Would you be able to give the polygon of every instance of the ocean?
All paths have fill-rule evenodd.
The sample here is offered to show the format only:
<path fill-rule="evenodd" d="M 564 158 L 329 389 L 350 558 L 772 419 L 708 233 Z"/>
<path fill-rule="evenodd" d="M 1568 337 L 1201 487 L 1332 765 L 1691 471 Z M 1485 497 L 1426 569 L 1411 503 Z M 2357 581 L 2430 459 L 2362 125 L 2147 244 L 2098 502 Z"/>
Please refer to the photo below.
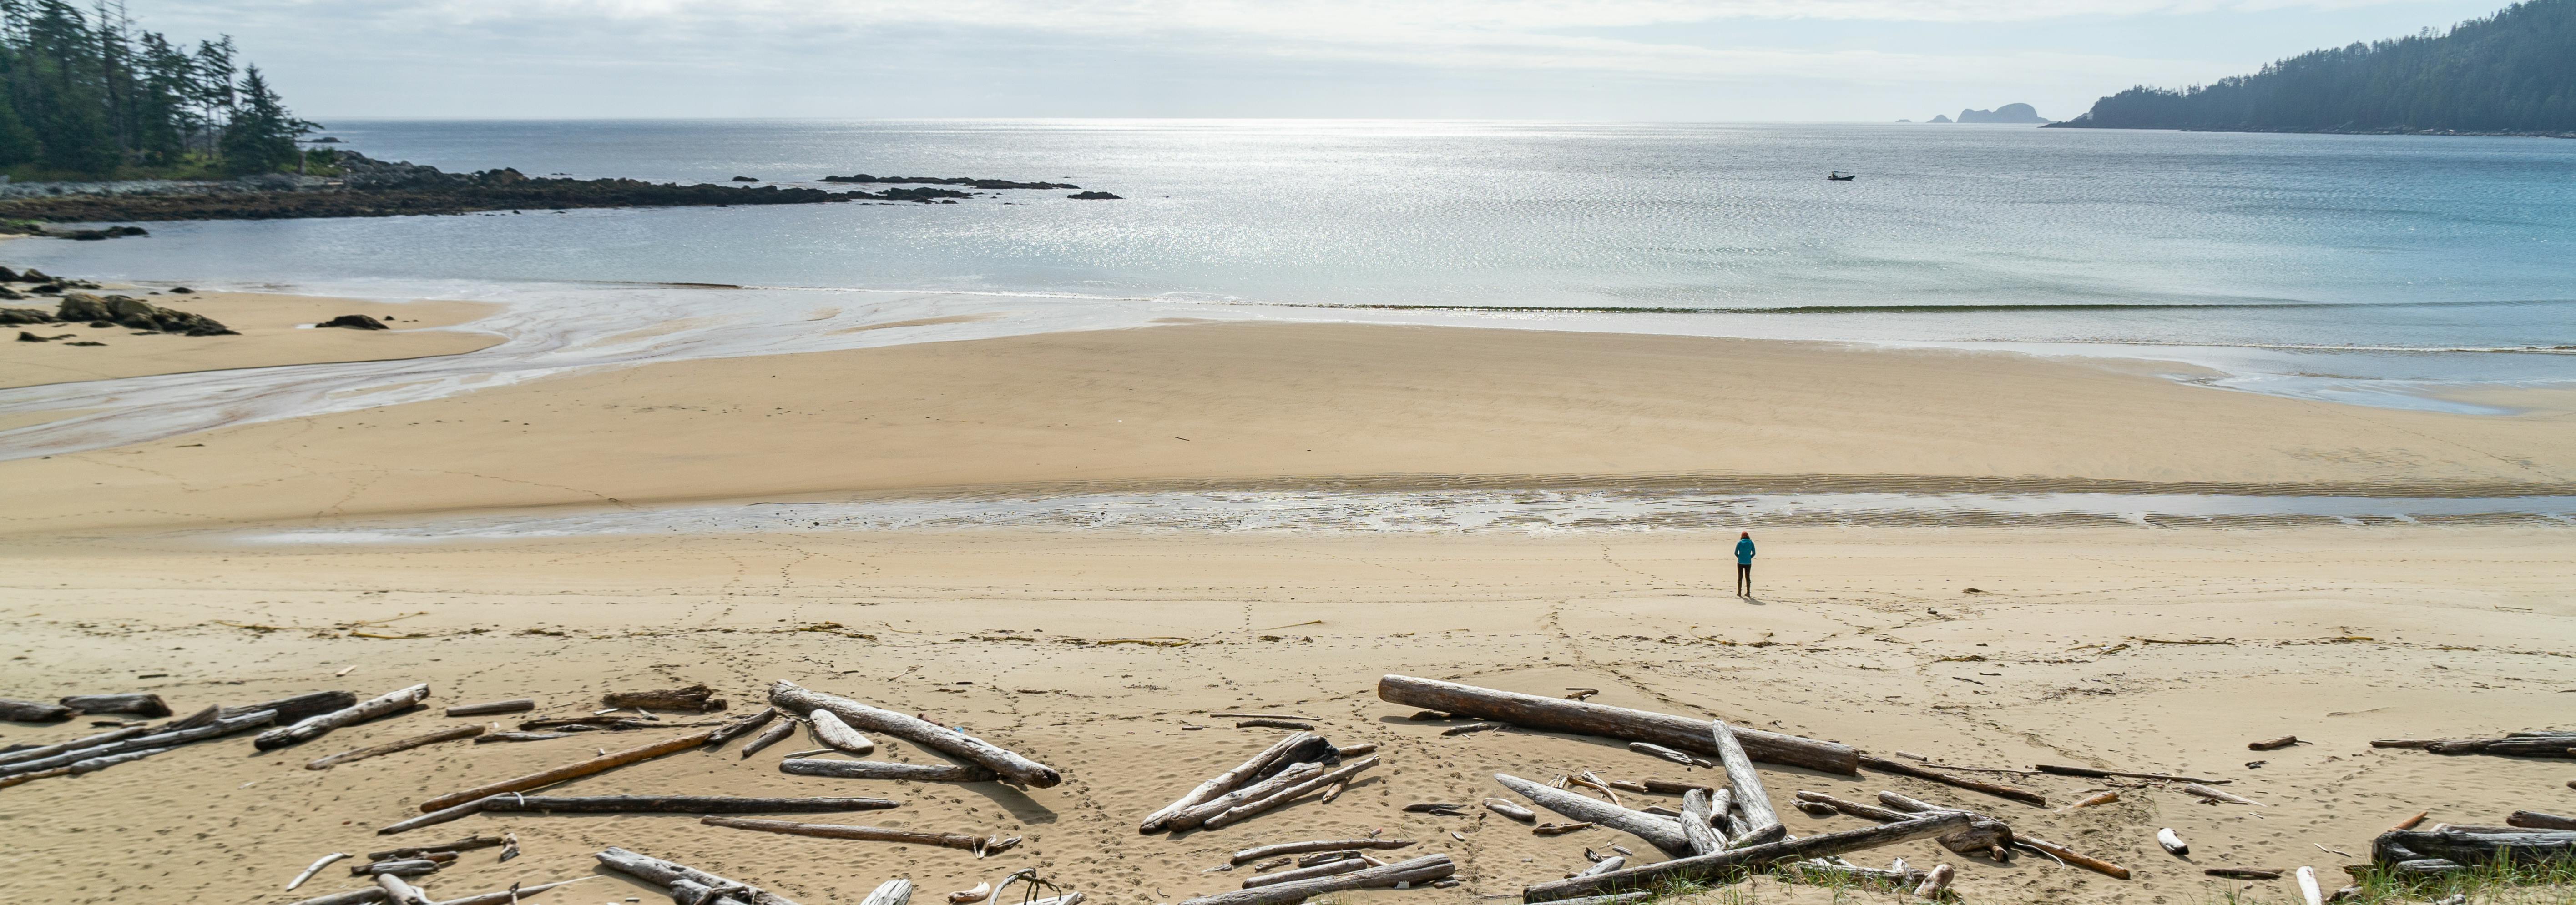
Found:
<path fill-rule="evenodd" d="M 501 213 L 443 217 L 154 224 L 152 237 L 104 242 L 13 241 L 0 260 L 78 276 L 389 298 L 452 297 L 510 302 L 508 312 L 481 325 L 511 338 L 492 350 L 454 358 L 115 380 L 0 391 L 0 409 L 95 407 L 98 413 L 0 434 L 0 457 L 50 454 L 235 423 L 426 398 L 577 368 L 1150 323 L 1165 318 L 1374 321 L 1960 346 L 2172 362 L 2174 376 L 2215 387 L 2367 404 L 2493 413 L 2451 397 L 2458 388 L 2576 382 L 2576 142 L 2549 139 L 2142 132 L 1985 126 L 1086 120 L 885 122 L 774 121 L 338 122 L 329 132 L 369 155 L 465 170 L 510 166 L 529 174 L 818 186 L 827 173 L 1070 181 L 1124 200 L 1070 200 L 1066 191 L 1008 190 L 960 202 Z M 962 314 L 981 319 L 888 330 L 843 328 Z M 678 321 L 684 328 L 637 338 L 635 330 Z"/>

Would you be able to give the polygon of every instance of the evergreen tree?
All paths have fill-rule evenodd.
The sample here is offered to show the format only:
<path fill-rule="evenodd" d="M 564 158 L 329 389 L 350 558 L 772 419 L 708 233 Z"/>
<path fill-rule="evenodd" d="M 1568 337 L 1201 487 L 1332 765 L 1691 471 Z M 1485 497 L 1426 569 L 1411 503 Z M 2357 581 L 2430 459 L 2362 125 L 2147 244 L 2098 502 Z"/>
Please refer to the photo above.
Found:
<path fill-rule="evenodd" d="M 294 139 L 311 129 L 311 124 L 295 119 L 284 107 L 281 99 L 269 86 L 258 68 L 250 65 L 239 88 L 240 106 L 224 130 L 222 141 L 222 155 L 226 171 L 238 175 L 274 172 L 294 165 L 299 153 Z"/>
<path fill-rule="evenodd" d="M 94 0 L 86 13 L 70 0 L 0 0 L 0 167 L 29 165 L 81 175 L 105 176 L 126 165 L 174 166 L 225 157 L 224 170 L 240 174 L 275 171 L 298 163 L 295 138 L 313 127 L 293 117 L 259 70 L 237 71 L 237 50 L 231 38 L 199 42 L 192 52 L 159 34 L 134 27 L 121 0 Z"/>

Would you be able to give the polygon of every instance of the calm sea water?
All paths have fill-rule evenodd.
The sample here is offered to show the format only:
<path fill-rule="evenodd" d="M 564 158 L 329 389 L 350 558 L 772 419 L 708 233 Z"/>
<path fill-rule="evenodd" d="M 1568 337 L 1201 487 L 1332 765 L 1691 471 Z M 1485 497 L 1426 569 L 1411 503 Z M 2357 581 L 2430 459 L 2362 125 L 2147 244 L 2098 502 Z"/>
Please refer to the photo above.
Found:
<path fill-rule="evenodd" d="M 1881 125 L 1632 125 L 1424 122 L 1019 121 L 961 122 L 692 121 L 688 122 L 342 122 L 332 132 L 366 153 L 460 170 L 512 166 L 528 173 L 719 182 L 738 175 L 794 185 L 851 172 L 1068 181 L 1127 199 L 1075 202 L 1060 191 L 1012 191 L 951 205 L 857 204 L 156 225 L 148 240 L 9 243 L 0 259 L 80 275 L 396 297 L 456 296 L 512 301 L 512 314 L 487 325 L 513 338 L 497 349 L 434 364 L 292 369 L 0 393 L 0 408 L 102 406 L 101 416 L 0 435 L 0 455 L 71 448 L 224 419 L 253 420 L 451 391 L 575 367 L 1143 323 L 1162 317 L 1341 319 L 1987 346 L 2042 352 L 2167 359 L 2217 369 L 2222 387 L 2381 404 L 2475 409 L 2438 400 L 2455 385 L 2576 381 L 2576 310 L 2576 142 L 2543 139 L 2264 135 Z M 988 319 L 933 329 L 837 332 L 841 327 L 965 313 Z M 604 339 L 682 317 L 691 325 L 639 343 Z M 718 293 L 641 285 L 663 281 L 741 284 L 755 289 Z"/>

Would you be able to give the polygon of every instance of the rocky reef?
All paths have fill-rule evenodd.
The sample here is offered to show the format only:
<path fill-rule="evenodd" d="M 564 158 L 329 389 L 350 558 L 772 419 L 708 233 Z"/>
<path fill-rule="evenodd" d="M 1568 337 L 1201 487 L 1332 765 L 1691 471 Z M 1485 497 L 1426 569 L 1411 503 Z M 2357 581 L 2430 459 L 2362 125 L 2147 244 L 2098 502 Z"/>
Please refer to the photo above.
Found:
<path fill-rule="evenodd" d="M 60 323 L 86 323 L 94 327 L 121 326 L 139 330 L 197 336 L 236 335 L 236 331 L 205 315 L 162 307 L 125 295 L 96 295 L 77 291 L 64 293 L 56 310 L 51 313 L 38 308 L 0 308 L 0 325 L 26 325 Z M 35 337 L 22 331 L 20 341 L 48 341 L 57 337 Z"/>
<path fill-rule="evenodd" d="M 965 186 L 985 190 L 1026 189 L 1053 190 L 1082 188 L 1080 186 L 1066 183 L 1028 182 L 960 177 L 874 176 L 863 173 L 849 176 L 823 176 L 820 181 L 830 183 L 864 184 L 949 185 Z"/>

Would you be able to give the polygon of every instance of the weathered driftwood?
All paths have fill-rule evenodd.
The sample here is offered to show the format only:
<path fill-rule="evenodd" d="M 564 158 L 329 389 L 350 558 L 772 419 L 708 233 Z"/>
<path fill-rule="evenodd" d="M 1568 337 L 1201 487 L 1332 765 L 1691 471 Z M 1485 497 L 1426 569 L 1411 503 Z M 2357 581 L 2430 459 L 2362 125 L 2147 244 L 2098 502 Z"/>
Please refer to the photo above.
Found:
<path fill-rule="evenodd" d="M 1968 809 L 1929 803 L 1891 791 L 1881 791 L 1878 796 L 1881 802 L 1891 808 L 1912 815 L 1945 812 L 1964 813 L 1973 820 L 1968 828 L 1936 839 L 1940 845 L 1958 854 L 1988 856 L 1999 862 L 2010 860 L 2009 848 L 2016 840 L 2015 834 L 2007 823 L 1985 814 Z"/>
<path fill-rule="evenodd" d="M 788 738 L 796 731 L 799 721 L 791 718 L 768 726 L 744 744 L 739 750 L 741 759 L 747 759 L 762 750 Z"/>
<path fill-rule="evenodd" d="M 1162 831 L 1171 817 L 1182 811 L 1204 803 L 1291 764 L 1321 760 L 1322 752 L 1333 747 L 1321 735 L 1302 732 L 1286 736 L 1241 764 L 1202 783 L 1171 803 L 1144 818 L 1139 825 L 1139 832 L 1148 834 Z"/>
<path fill-rule="evenodd" d="M 693 884 L 703 888 L 753 888 L 746 884 L 683 865 L 643 855 L 618 847 L 611 847 L 596 854 L 595 858 L 606 868 L 635 877 L 650 884 L 667 888 L 683 883 Z M 796 905 L 791 901 L 770 892 L 756 890 L 743 897 L 728 896 L 715 901 L 734 903 L 738 905 Z"/>
<path fill-rule="evenodd" d="M 601 706 L 608 708 L 629 708 L 700 713 L 718 712 L 727 708 L 727 702 L 713 697 L 714 690 L 700 682 L 683 688 L 608 693 L 601 700 Z"/>
<path fill-rule="evenodd" d="M 429 685 L 422 683 L 399 689 L 336 711 L 307 717 L 292 724 L 265 732 L 254 739 L 254 747 L 263 752 L 307 741 L 334 730 L 405 709 L 418 704 L 429 695 Z"/>
<path fill-rule="evenodd" d="M 1250 798 L 1218 814 L 1206 818 L 1203 825 L 1210 829 L 1219 828 L 1288 804 L 1306 795 L 1346 782 L 1355 775 L 1376 765 L 1380 760 L 1375 754 L 1346 762 L 1330 771 L 1279 790 L 1264 797 Z"/>
<path fill-rule="evenodd" d="M 1817 861 L 1800 861 L 1781 867 L 1797 878 L 1812 882 L 1819 878 L 1828 877 L 1843 880 L 1859 880 L 1912 889 L 1928 878 L 1928 872 L 1908 869 L 1903 870 L 1865 867 L 1843 864 L 1821 863 Z M 1558 905 L 1587 900 L 1559 900 Z"/>
<path fill-rule="evenodd" d="M 1631 905 L 1653 898 L 1656 894 L 1652 892 L 1631 892 L 1625 893 L 1560 900 L 1561 905 Z"/>
<path fill-rule="evenodd" d="M 1684 794 L 1680 825 L 1693 854 L 1709 854 L 1727 848 L 1726 840 L 1713 826 L 1712 799 L 1706 790 L 1693 789 Z"/>
<path fill-rule="evenodd" d="M 2012 844 L 2040 852 L 2071 865 L 2085 868 L 2118 879 L 2130 879 L 2132 873 L 2123 866 L 2076 852 L 2056 843 L 2015 832 L 2012 837 Z"/>
<path fill-rule="evenodd" d="M 519 897 L 528 897 L 557 887 L 594 878 L 583 877 L 575 879 L 528 886 L 436 902 L 431 905 L 505 905 L 516 902 Z M 295 902 L 290 905 L 366 905 L 388 901 L 387 893 L 381 886 L 348 891 Z"/>
<path fill-rule="evenodd" d="M 1572 877 L 1582 877 L 1603 874 L 1622 869 L 1627 865 L 1627 857 L 1614 855 L 1595 862 L 1583 870 L 1570 875 Z"/>
<path fill-rule="evenodd" d="M 438 810 L 425 813 L 377 829 L 378 835 L 391 835 L 423 827 L 452 821 L 481 812 L 483 800 L 478 798 Z"/>
<path fill-rule="evenodd" d="M 0 777 L 0 789 L 40 779 L 69 775 L 72 769 L 68 764 L 64 766 L 18 773 Z"/>
<path fill-rule="evenodd" d="M 493 836 L 470 835 L 450 842 L 400 848 L 368 853 L 366 857 L 373 860 L 413 857 L 434 852 L 454 852 L 502 846 L 509 840 L 504 836 Z"/>
<path fill-rule="evenodd" d="M 1389 702 L 1510 723 L 1525 727 L 1649 742 L 1689 752 L 1715 755 L 1711 721 L 1398 675 L 1382 677 L 1377 694 Z M 1849 776 L 1857 773 L 1857 752 L 1847 745 L 1740 728 L 1736 737 L 1752 759 L 1774 764 L 1805 767 Z"/>
<path fill-rule="evenodd" d="M 340 764 L 398 752 L 433 744 L 478 736 L 486 732 L 488 728 L 479 724 L 453 727 L 378 745 L 349 751 L 316 759 L 305 765 L 308 770 L 324 770 Z"/>
<path fill-rule="evenodd" d="M 349 853 L 332 853 L 318 859 L 296 876 L 284 887 L 283 891 L 293 891 L 319 872 L 323 868 L 339 860 L 350 857 Z"/>
<path fill-rule="evenodd" d="M 766 707 L 754 713 L 729 721 L 714 731 L 707 743 L 711 747 L 719 747 L 744 734 L 760 728 L 783 713 L 775 707 Z"/>
<path fill-rule="evenodd" d="M 2403 820 L 2390 828 L 2394 830 L 2405 830 L 2414 829 L 2425 821 L 2430 815 L 2430 810 L 2425 810 Z"/>
<path fill-rule="evenodd" d="M 150 693 L 129 693 L 125 694 L 70 696 L 59 699 L 58 704 L 86 714 L 126 714 L 151 718 L 171 717 L 173 711 L 159 695 Z"/>
<path fill-rule="evenodd" d="M 769 694 L 773 704 L 796 713 L 819 709 L 828 710 L 854 727 L 886 734 L 988 768 L 1005 780 L 1039 788 L 1056 786 L 1063 779 L 1054 769 L 964 733 L 900 713 L 870 706 L 850 699 L 806 689 L 783 680 L 773 685 Z"/>
<path fill-rule="evenodd" d="M 1287 766 L 1267 778 L 1242 786 L 1176 812 L 1164 819 L 1161 828 L 1175 832 L 1198 828 L 1208 820 L 1246 802 L 1262 799 L 1324 773 L 1325 767 L 1319 762 L 1299 762 Z"/>
<path fill-rule="evenodd" d="M 1237 865 L 1275 856 L 1337 850 L 1391 850 L 1405 848 L 1416 844 L 1413 840 L 1372 838 L 1367 839 L 1319 840 L 1274 844 L 1237 851 L 1231 857 L 1230 863 Z"/>
<path fill-rule="evenodd" d="M 2177 857 L 2187 856 L 2189 852 L 2189 845 L 2172 828 L 2159 828 L 2155 837 L 2159 845 L 2171 854 Z"/>
<path fill-rule="evenodd" d="M 2118 791 L 2112 790 L 2098 793 L 2078 801 L 2069 806 L 2064 810 L 2071 811 L 2102 804 L 2114 803 L 2120 800 L 2120 795 Z"/>
<path fill-rule="evenodd" d="M 2181 785 L 2181 791 L 2199 797 L 2224 803 L 2264 807 L 2258 802 L 2197 783 Z"/>
<path fill-rule="evenodd" d="M 372 876 L 386 874 L 409 878 L 436 872 L 457 857 L 450 852 L 445 862 L 430 858 L 381 860 L 351 867 L 351 876 Z"/>
<path fill-rule="evenodd" d="M 2034 767 L 2038 772 L 2059 775 L 2093 778 L 2124 778 L 2180 782 L 2195 782 L 2209 784 L 2227 784 L 2233 780 L 2150 773 L 2116 771 L 2074 766 L 2039 764 Z"/>
<path fill-rule="evenodd" d="M 2517 864 L 2538 864 L 2576 854 L 2576 831 L 2519 830 L 2511 833 L 2481 833 L 2447 829 L 2431 831 L 2404 830 L 2383 833 L 2374 840 L 2372 853 L 2374 862 L 2387 864 L 2438 857 L 2462 864 L 2489 864 L 2501 859 Z"/>
<path fill-rule="evenodd" d="M 1635 835 L 1673 856 L 1692 855 L 1692 846 L 1678 820 L 1650 815 L 1506 774 L 1496 773 L 1496 781 L 1539 806 L 1575 820 L 1605 826 Z"/>
<path fill-rule="evenodd" d="M 1278 719 L 1312 722 L 1320 718 L 1302 715 L 1279 713 L 1219 712 L 1206 714 L 1209 718 Z"/>
<path fill-rule="evenodd" d="M 1686 766 L 1708 768 L 1718 766 L 1714 762 L 1677 750 L 1648 742 L 1631 742 L 1627 747 L 1632 751 Z"/>
<path fill-rule="evenodd" d="M 1797 800 L 1822 804 L 1837 812 L 1850 816 L 1886 823 L 1911 819 L 1908 813 L 1844 799 L 1825 793 L 1806 790 L 1800 790 L 1794 794 Z"/>
<path fill-rule="evenodd" d="M 383 888 L 370 886 L 362 889 L 345 891 L 297 901 L 289 905 L 368 905 L 385 901 L 386 897 Z"/>
<path fill-rule="evenodd" d="M 1496 722 L 1479 722 L 1446 729 L 1439 733 L 1443 737 L 1451 737 L 1484 732 L 1495 731 L 1504 728 L 1507 724 Z"/>
<path fill-rule="evenodd" d="M 820 838 L 917 844 L 972 851 L 983 851 L 998 842 L 996 838 L 954 833 L 935 833 L 862 826 L 800 823 L 789 821 L 720 817 L 704 817 L 700 822 L 705 825 Z"/>
<path fill-rule="evenodd" d="M 819 709 L 808 712 L 807 719 L 809 733 L 815 742 L 853 756 L 865 756 L 875 751 L 876 743 L 851 727 L 829 711 Z"/>
<path fill-rule="evenodd" d="M 1713 792 L 1720 791 L 1726 783 L 1672 781 L 1668 780 L 1648 779 L 1640 781 L 1620 780 L 1609 780 L 1610 785 L 1621 790 L 1645 793 L 1679 795 L 1684 794 L 1693 789 L 1703 789 Z"/>
<path fill-rule="evenodd" d="M 1924 899 L 1937 899 L 1945 892 L 1955 875 L 1955 868 L 1946 863 L 1937 865 L 1929 872 L 1926 877 L 1911 893 L 1917 898 Z"/>
<path fill-rule="evenodd" d="M 1185 900 L 1179 905 L 1293 905 L 1316 895 L 1356 889 L 1419 885 L 1453 876 L 1456 866 L 1447 854 L 1435 854 L 1342 874 L 1278 883 Z"/>
<path fill-rule="evenodd" d="M 523 792 L 571 779 L 586 776 L 693 747 L 703 742 L 713 729 L 696 732 L 616 752 L 582 761 L 436 797 L 422 802 L 418 808 L 425 812 L 434 812 L 500 793 Z"/>
<path fill-rule="evenodd" d="M 574 733 L 556 732 L 511 732 L 491 732 L 473 737 L 473 744 L 482 744 L 500 742 L 533 742 L 575 737 Z"/>
<path fill-rule="evenodd" d="M 2576 830 L 2576 818 L 2555 815 L 2518 809 L 2509 815 L 2506 822 L 2512 827 L 2551 830 Z"/>
<path fill-rule="evenodd" d="M 1464 805 L 1447 802 L 1418 802 L 1403 806 L 1401 810 L 1407 813 L 1429 813 L 1441 816 L 1464 816 Z"/>
<path fill-rule="evenodd" d="M 275 720 L 269 711 L 255 711 L 237 717 L 221 718 L 209 723 L 130 737 L 35 759 L 0 764 L 0 776 L 37 772 L 69 767 L 76 763 L 135 751 L 163 749 L 186 743 L 219 737 L 270 724 Z"/>
<path fill-rule="evenodd" d="M 908 879 L 896 879 L 880 884 L 859 905 L 907 905 L 914 890 L 914 883 Z"/>
<path fill-rule="evenodd" d="M 1577 821 L 1569 823 L 1546 823 L 1535 826 L 1532 830 L 1534 835 L 1551 837 L 1594 828 L 1596 824 L 1589 822 Z"/>
<path fill-rule="evenodd" d="M 2275 750 L 2292 746 L 2298 744 L 2300 740 L 2294 734 L 2281 737 L 2248 743 L 2248 750 L 2263 751 Z"/>
<path fill-rule="evenodd" d="M 1300 731 L 1311 731 L 1316 727 L 1310 722 L 1288 719 L 1263 718 L 1241 719 L 1235 724 L 1235 728 L 1276 728 Z"/>
<path fill-rule="evenodd" d="M 484 812 L 548 813 L 667 813 L 690 814 L 790 813 L 817 813 L 880 810 L 898 807 L 900 803 L 886 799 L 858 797 L 775 798 L 703 796 L 526 796 L 513 793 L 489 796 L 481 801 Z"/>
<path fill-rule="evenodd" d="M 2305 865 L 2296 870 L 2296 881 L 2301 891 L 2305 905 L 2324 905 L 2324 897 L 2313 868 Z"/>
<path fill-rule="evenodd" d="M 989 781 L 996 778 L 995 774 L 981 767 L 969 765 L 916 764 L 890 762 L 792 758 L 780 761 L 779 771 L 788 774 L 853 779 L 967 783 Z"/>
<path fill-rule="evenodd" d="M 1337 757 L 1345 759 L 1353 758 L 1376 752 L 1379 746 L 1375 743 L 1365 743 L 1361 744 L 1341 747 L 1337 748 Z"/>
<path fill-rule="evenodd" d="M 1760 777 L 1734 728 L 1723 721 L 1712 721 L 1712 743 L 1728 777 L 1734 800 L 1732 806 L 1746 817 L 1732 845 L 1758 844 L 1780 838 L 1787 832 L 1771 803 Z"/>
<path fill-rule="evenodd" d="M 2274 880 L 2279 878 L 2285 873 L 2281 869 L 2235 868 L 2209 868 L 2204 870 L 2204 875 L 2233 879 L 2256 880 Z"/>
<path fill-rule="evenodd" d="M 386 894 L 386 901 L 394 905 L 428 905 L 429 901 L 424 893 L 394 874 L 379 874 L 374 877 L 375 881 Z"/>
<path fill-rule="evenodd" d="M 1298 867 L 1309 867 L 1329 862 L 1350 859 L 1359 859 L 1364 857 L 1363 853 L 1356 850 L 1341 850 L 1310 854 L 1297 858 L 1296 863 Z"/>
<path fill-rule="evenodd" d="M 547 730 L 570 731 L 602 730 L 621 731 L 640 729 L 661 728 L 665 725 L 656 719 L 646 719 L 632 716 L 616 715 L 583 715 L 585 716 L 536 718 L 520 721 L 518 728 L 524 731 L 538 731 Z"/>
<path fill-rule="evenodd" d="M 1535 812 L 1526 807 L 1497 798 L 1484 798 L 1481 805 L 1488 810 L 1514 820 L 1524 823 L 1534 823 L 1536 818 Z"/>
<path fill-rule="evenodd" d="M 277 721 L 282 724 L 290 724 L 312 716 L 332 712 L 356 705 L 358 698 L 350 691 L 324 691 L 308 693 L 250 705 L 222 707 L 218 713 L 218 717 L 229 718 L 264 710 L 273 712 Z"/>
<path fill-rule="evenodd" d="M 125 726 L 110 731 L 50 745 L 34 746 L 0 754 L 0 766 L 26 761 L 37 760 L 86 748 L 95 747 L 155 732 L 155 726 Z"/>
<path fill-rule="evenodd" d="M 128 751 L 77 761 L 69 765 L 70 775 L 80 775 L 174 750 L 177 746 L 163 747 Z"/>
<path fill-rule="evenodd" d="M 1941 813 L 1890 824 L 1738 848 L 1707 855 L 1695 855 L 1591 877 L 1581 877 L 1533 885 L 1523 889 L 1524 903 L 1546 902 L 1656 886 L 1682 880 L 1707 882 L 1721 880 L 1739 872 L 1750 872 L 1777 865 L 1942 835 L 1965 828 L 1971 820 L 1963 813 Z"/>
<path fill-rule="evenodd" d="M 476 716 L 531 711 L 535 709 L 537 703 L 532 698 L 518 698 L 461 705 L 449 707 L 444 710 L 444 715 L 450 717 Z"/>
<path fill-rule="evenodd" d="M 2043 794 L 2022 788 L 1945 774 L 1899 761 L 1862 754 L 1859 761 L 1864 768 L 1927 780 L 2041 807 L 2047 807 L 2046 799 Z"/>
<path fill-rule="evenodd" d="M 2448 755 L 2481 755 L 2560 758 L 2576 757 L 2576 736 L 2554 736 L 2514 737 L 2498 739 L 2458 739 L 2437 741 L 2423 747 L 2429 752 Z"/>
<path fill-rule="evenodd" d="M 1249 877 L 1242 881 L 1241 888 L 1249 889 L 1284 882 L 1289 882 L 1352 872 L 1365 869 L 1371 866 L 1368 862 L 1354 858 L 1330 861 L 1308 867 Z"/>
<path fill-rule="evenodd" d="M 11 699 L 0 699 L 0 720 L 23 722 L 58 722 L 70 720 L 76 713 L 73 709 L 59 704 Z"/>

